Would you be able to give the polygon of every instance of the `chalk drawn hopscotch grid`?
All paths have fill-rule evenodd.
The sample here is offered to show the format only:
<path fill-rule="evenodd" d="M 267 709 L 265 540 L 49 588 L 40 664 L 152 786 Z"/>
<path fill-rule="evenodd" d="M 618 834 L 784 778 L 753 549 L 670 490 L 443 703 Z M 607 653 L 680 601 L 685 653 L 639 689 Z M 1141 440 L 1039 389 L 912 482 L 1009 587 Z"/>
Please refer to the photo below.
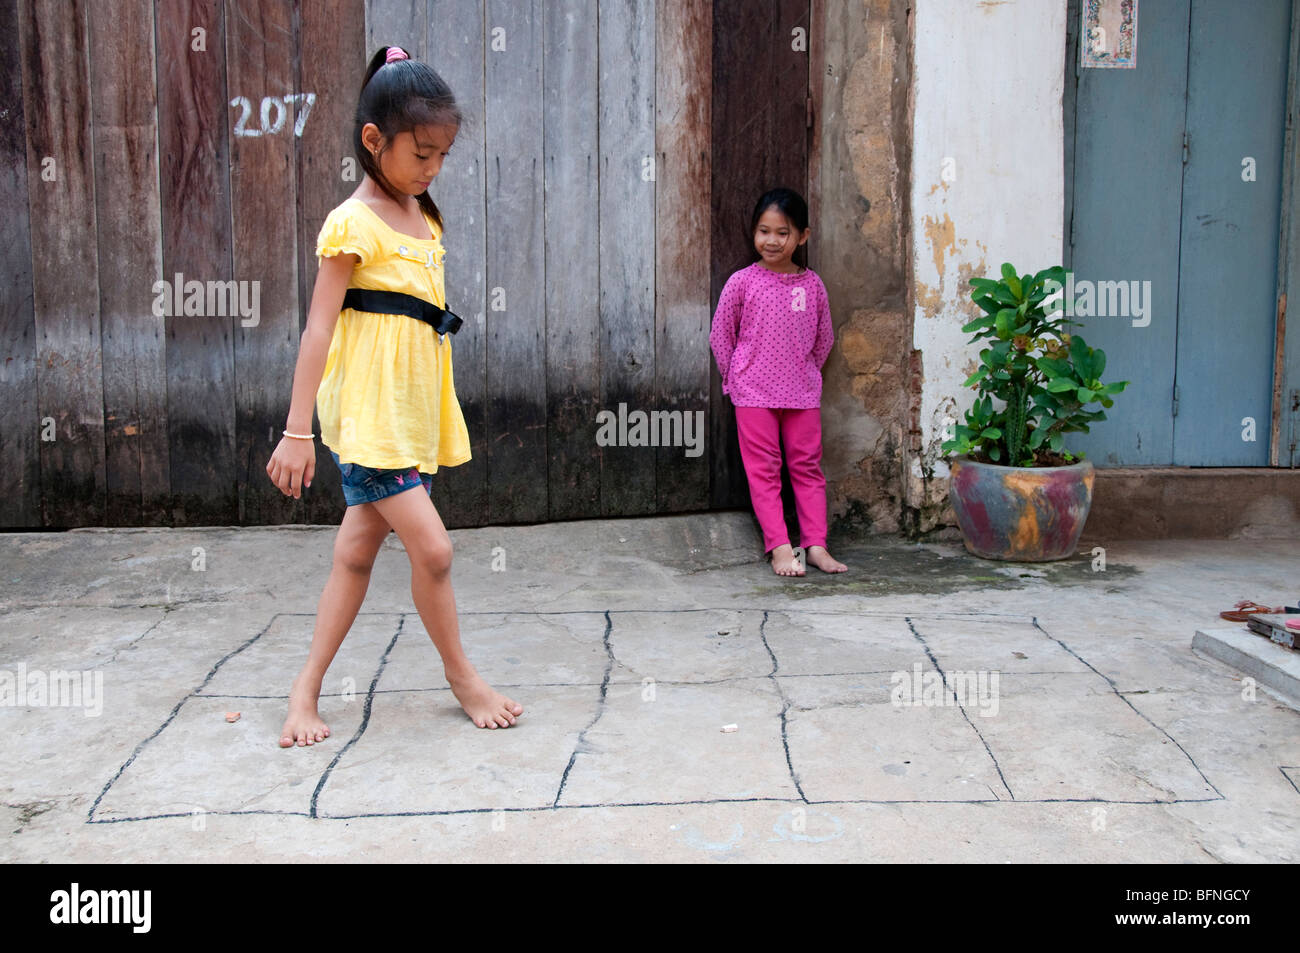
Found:
<path fill-rule="evenodd" d="M 276 613 L 262 630 L 216 663 L 198 687 L 179 700 L 163 723 L 137 745 L 91 806 L 87 823 L 113 823 L 210 814 L 282 814 L 324 819 L 463 814 L 756 801 L 794 804 L 1039 802 L 1164 803 L 1223 799 L 1181 745 L 1078 654 L 1030 618 L 960 614 L 904 615 L 792 610 L 682 609 L 674 611 L 462 612 L 462 637 L 486 678 L 524 703 L 526 711 L 515 728 L 491 731 L 472 726 L 441 679 L 435 652 L 415 613 L 360 613 L 327 678 L 320 709 L 333 734 L 321 745 L 284 751 L 275 747 L 290 684 L 311 636 L 312 613 Z M 918 663 L 936 681 L 992 668 L 986 646 L 990 626 L 1016 635 L 1023 650 L 1006 663 L 1005 640 L 999 641 L 1000 689 L 995 711 L 984 712 L 947 690 L 938 703 L 898 703 L 898 682 L 914 677 Z M 1023 743 L 1029 729 L 1051 744 L 1040 749 Z M 241 710 L 240 721 L 227 725 L 223 712 Z M 1091 725 L 1104 716 L 1108 731 Z"/>

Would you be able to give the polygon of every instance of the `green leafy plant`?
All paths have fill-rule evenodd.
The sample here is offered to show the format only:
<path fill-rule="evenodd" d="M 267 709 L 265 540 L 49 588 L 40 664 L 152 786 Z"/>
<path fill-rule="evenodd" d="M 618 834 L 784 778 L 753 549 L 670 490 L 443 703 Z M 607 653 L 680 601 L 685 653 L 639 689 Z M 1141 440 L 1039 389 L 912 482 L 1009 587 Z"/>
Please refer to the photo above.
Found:
<path fill-rule="evenodd" d="M 1043 304 L 1065 285 L 1066 271 L 1061 265 L 1019 277 L 1011 263 L 1002 264 L 1001 279 L 971 278 L 972 300 L 985 314 L 961 328 L 974 336 L 969 343 L 990 342 L 979 353 L 979 366 L 963 385 L 975 388 L 979 396 L 942 447 L 944 454 L 962 454 L 983 462 L 1025 467 L 1065 465 L 1082 458 L 1064 449 L 1064 437 L 1069 432 L 1089 432 L 1090 424 L 1105 419 L 1104 409 L 1113 406 L 1112 396 L 1126 389 L 1127 381 L 1104 384 L 1100 379 L 1107 365 L 1104 351 L 1089 347 L 1079 335 L 1066 332 L 1067 327 L 1079 324 L 1066 318 L 1061 308 L 1047 313 Z"/>

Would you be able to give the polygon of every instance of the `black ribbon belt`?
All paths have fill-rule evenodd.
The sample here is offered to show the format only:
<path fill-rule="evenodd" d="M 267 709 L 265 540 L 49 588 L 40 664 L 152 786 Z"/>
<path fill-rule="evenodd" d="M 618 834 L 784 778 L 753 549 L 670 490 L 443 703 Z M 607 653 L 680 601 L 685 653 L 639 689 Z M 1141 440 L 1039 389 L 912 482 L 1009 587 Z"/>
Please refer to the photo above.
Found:
<path fill-rule="evenodd" d="M 348 288 L 344 296 L 343 307 L 372 313 L 405 315 L 422 321 L 432 326 L 439 334 L 456 333 L 464 321 L 454 313 L 415 296 L 402 293 L 380 290 Z"/>

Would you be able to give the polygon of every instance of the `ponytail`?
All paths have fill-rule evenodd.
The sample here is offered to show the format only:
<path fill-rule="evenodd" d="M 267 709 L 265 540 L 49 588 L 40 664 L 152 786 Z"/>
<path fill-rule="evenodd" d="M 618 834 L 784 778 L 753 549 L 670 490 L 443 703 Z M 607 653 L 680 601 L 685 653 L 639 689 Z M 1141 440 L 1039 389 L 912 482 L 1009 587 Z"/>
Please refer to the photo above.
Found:
<path fill-rule="evenodd" d="M 388 195 L 400 204 L 404 197 L 383 176 L 377 156 L 366 149 L 362 140 L 362 130 L 366 124 L 373 123 L 384 136 L 386 150 L 396 135 L 423 125 L 462 125 L 464 118 L 451 90 L 444 80 L 428 65 L 410 59 L 406 51 L 398 47 L 385 46 L 378 49 L 370 60 L 360 91 L 354 126 L 354 151 L 361 168 Z M 441 232 L 444 220 L 436 205 L 426 191 L 416 196 L 420 208 L 436 222 Z"/>

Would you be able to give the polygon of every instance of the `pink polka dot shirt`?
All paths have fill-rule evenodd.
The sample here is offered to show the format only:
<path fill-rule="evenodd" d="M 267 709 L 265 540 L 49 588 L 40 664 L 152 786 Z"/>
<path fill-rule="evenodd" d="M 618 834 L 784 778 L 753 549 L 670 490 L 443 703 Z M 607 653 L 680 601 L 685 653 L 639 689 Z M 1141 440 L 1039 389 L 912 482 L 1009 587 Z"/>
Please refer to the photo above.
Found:
<path fill-rule="evenodd" d="M 721 293 L 712 324 L 710 343 L 722 380 L 722 387 L 735 406 L 804 409 L 819 407 L 822 388 L 821 369 L 833 345 L 833 332 L 827 294 L 821 279 L 811 269 L 795 274 L 776 273 L 757 262 L 732 274 Z"/>

